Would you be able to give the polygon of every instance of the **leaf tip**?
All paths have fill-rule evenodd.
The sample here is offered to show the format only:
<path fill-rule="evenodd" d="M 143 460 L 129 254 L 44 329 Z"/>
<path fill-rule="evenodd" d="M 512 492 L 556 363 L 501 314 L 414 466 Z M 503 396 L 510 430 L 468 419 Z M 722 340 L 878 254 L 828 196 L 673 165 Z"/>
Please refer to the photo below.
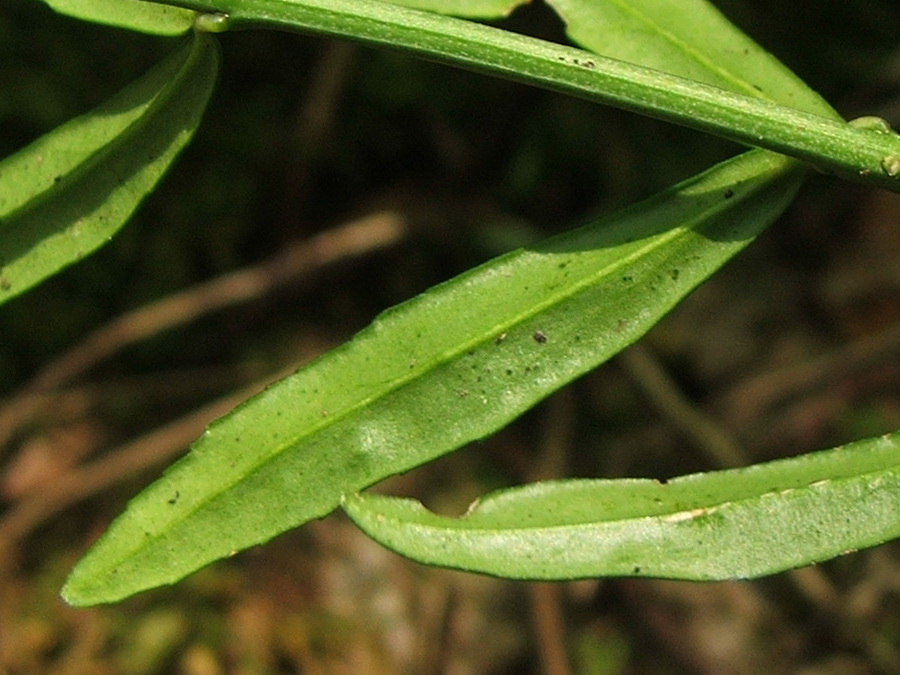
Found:
<path fill-rule="evenodd" d="M 59 593 L 64 602 L 70 606 L 78 608 L 100 604 L 95 598 L 95 594 L 91 592 L 90 584 L 86 586 L 77 576 L 74 571 L 67 579 Z"/>

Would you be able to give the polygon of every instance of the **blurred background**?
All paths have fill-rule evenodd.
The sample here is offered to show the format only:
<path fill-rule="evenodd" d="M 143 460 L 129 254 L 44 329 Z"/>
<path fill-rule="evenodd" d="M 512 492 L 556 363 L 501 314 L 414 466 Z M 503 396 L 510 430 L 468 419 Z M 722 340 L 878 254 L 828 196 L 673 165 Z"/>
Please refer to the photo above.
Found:
<path fill-rule="evenodd" d="M 115 515 L 216 417 L 260 387 L 349 338 L 380 311 L 489 258 L 633 202 L 740 151 L 729 143 L 618 111 L 392 54 L 326 40 L 271 32 L 222 34 L 224 70 L 202 127 L 171 173 L 117 238 L 94 256 L 0 309 L 0 673 L 190 674 L 339 673 L 837 674 L 900 673 L 900 560 L 896 543 L 759 581 L 703 584 L 613 579 L 554 584 L 519 583 L 422 567 L 380 549 L 336 514 L 202 571 L 175 587 L 150 592 L 114 606 L 75 611 L 57 596 L 67 572 Z M 389 482 L 384 489 L 421 498 L 432 508 L 455 514 L 485 491 L 548 476 L 668 476 L 789 456 L 900 428 L 900 196 L 815 175 L 783 218 L 633 348 L 547 400 L 498 435 Z M 176 42 L 95 26 L 55 15 L 37 0 L 4 0 L 0 8 L 0 156 L 6 156 L 57 125 L 97 105 L 172 50 Z M 900 128 L 900 5 L 894 0 L 721 0 L 717 6 L 850 118 L 878 114 Z M 560 42 L 564 31 L 553 13 L 536 0 L 502 24 Z"/>

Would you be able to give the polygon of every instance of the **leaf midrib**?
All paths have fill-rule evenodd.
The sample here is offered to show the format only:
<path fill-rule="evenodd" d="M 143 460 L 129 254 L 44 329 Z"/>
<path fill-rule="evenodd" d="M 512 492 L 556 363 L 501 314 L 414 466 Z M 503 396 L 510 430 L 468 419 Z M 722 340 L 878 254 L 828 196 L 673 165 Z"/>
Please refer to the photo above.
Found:
<path fill-rule="evenodd" d="M 736 85 L 735 89 L 755 98 L 766 100 L 773 103 L 778 103 L 777 99 L 756 88 L 752 84 L 737 76 L 729 69 L 723 68 L 668 30 L 636 8 L 620 0 L 606 0 L 617 6 L 624 12 L 630 14 L 643 24 L 659 34 L 696 62 L 709 71 L 720 76 L 726 81 Z"/>
<path fill-rule="evenodd" d="M 203 509 L 234 487 L 247 480 L 260 469 L 329 427 L 333 427 L 362 410 L 387 397 L 477 347 L 490 342 L 499 334 L 528 321 L 548 309 L 565 301 L 632 262 L 646 253 L 690 232 L 690 225 L 681 225 L 662 236 L 653 234 L 653 241 L 637 249 L 630 255 L 606 266 L 595 273 L 565 287 L 565 291 L 554 294 L 548 299 L 532 306 L 531 311 L 519 312 L 506 321 L 498 323 L 483 331 L 479 337 L 460 343 L 454 348 L 441 353 L 411 373 L 398 376 L 376 393 L 364 398 L 336 413 L 329 414 L 328 418 L 307 428 L 291 440 L 279 444 L 275 450 L 250 466 L 227 485 L 218 484 L 219 489 L 209 493 L 207 497 L 194 503 L 193 508 L 178 519 L 168 521 L 167 527 L 154 533 L 154 538 L 159 539 Z M 705 211 L 692 222 L 704 218 L 710 211 Z M 138 551 L 144 547 L 140 545 L 131 550 Z"/>

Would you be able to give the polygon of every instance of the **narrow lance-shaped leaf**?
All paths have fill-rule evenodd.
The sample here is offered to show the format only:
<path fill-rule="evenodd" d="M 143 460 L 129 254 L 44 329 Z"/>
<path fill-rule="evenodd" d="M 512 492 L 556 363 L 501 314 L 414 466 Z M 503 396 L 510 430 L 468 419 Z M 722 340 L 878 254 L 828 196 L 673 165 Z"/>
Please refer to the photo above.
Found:
<path fill-rule="evenodd" d="M 637 339 L 698 284 L 754 238 L 789 203 L 800 180 L 796 165 L 783 157 L 757 151 L 736 158 L 632 208 L 531 248 L 502 256 L 385 313 L 351 341 L 257 396 L 211 426 L 188 455 L 138 497 L 73 571 L 63 593 L 71 604 L 110 602 L 150 587 L 173 582 L 210 562 L 326 514 L 338 506 L 341 496 L 423 463 L 495 431 L 559 387 L 590 370 Z"/>
<path fill-rule="evenodd" d="M 526 4 L 529 0 L 384 0 L 389 3 L 415 9 L 431 11 L 443 14 L 462 17 L 490 19 L 502 17 L 507 15 L 517 6 Z"/>
<path fill-rule="evenodd" d="M 83 20 L 158 35 L 177 35 L 185 33 L 191 28 L 195 13 L 189 10 L 137 0 L 42 0 L 57 12 Z"/>
<path fill-rule="evenodd" d="M 573 41 L 594 52 L 758 98 L 775 102 L 810 113 L 840 119 L 834 109 L 789 69 L 741 31 L 707 0 L 548 0 L 548 4 L 558 12 L 567 25 L 567 32 Z"/>
<path fill-rule="evenodd" d="M 665 72 L 751 96 L 784 104 L 807 112 L 840 119 L 831 106 L 792 72 L 724 17 L 718 9 L 706 0 L 547 0 L 566 24 L 569 37 L 576 43 L 594 53 Z M 494 18 L 504 16 L 523 1 L 519 0 L 384 0 L 392 4 L 455 16 Z"/>
<path fill-rule="evenodd" d="M 308 505 L 306 517 L 296 513 L 291 516 L 298 525 L 305 518 L 312 517 L 307 514 L 314 512 L 317 508 L 321 508 L 323 513 L 336 504 L 336 495 L 344 489 L 351 489 L 357 480 L 362 481 L 367 480 L 363 477 L 357 477 L 350 474 L 343 474 L 342 469 L 342 462 L 348 461 L 351 469 L 355 461 L 355 441 L 351 445 L 348 452 L 332 457 L 327 463 L 327 470 L 321 483 L 314 480 L 316 469 L 322 465 L 321 460 L 317 459 L 312 453 L 308 453 L 305 461 L 310 464 L 302 471 L 302 475 L 309 477 L 295 485 L 284 485 L 285 489 L 289 490 L 291 495 L 299 494 L 298 499 L 308 498 L 313 501 Z M 236 412 L 227 422 L 222 422 L 230 429 L 252 428 L 258 419 L 259 412 L 262 408 L 262 403 L 253 403 Z M 228 537 L 221 539 L 219 543 L 228 547 L 233 546 L 235 550 L 245 545 L 247 541 L 262 541 L 272 533 L 279 531 L 279 525 L 272 529 L 254 533 L 257 539 L 251 540 L 244 538 L 237 540 Z M 462 436 L 457 432 L 452 432 L 446 440 L 437 439 L 438 447 L 425 452 L 421 456 L 423 462 L 428 457 L 452 449 L 453 438 L 464 439 L 457 442 L 463 442 L 467 436 Z M 201 449 L 208 453 L 214 453 L 217 443 L 224 440 L 227 445 L 231 445 L 228 434 L 219 433 L 217 429 L 224 428 L 218 425 L 214 435 L 198 444 L 197 449 Z M 178 578 L 179 571 L 169 572 L 168 578 L 161 579 L 157 576 L 153 578 L 144 578 L 134 583 L 132 590 L 151 586 Z M 671 52 L 680 50 L 684 47 L 663 41 L 655 44 L 654 49 L 660 52 L 657 57 L 665 61 L 672 56 Z M 150 498 L 140 501 L 132 507 L 131 520 L 135 523 L 141 514 L 141 510 L 146 506 L 152 509 L 156 508 L 157 500 Z M 459 3 L 447 2 L 440 0 L 428 0 L 428 7 L 440 11 L 459 11 Z M 188 573 L 193 565 L 197 566 L 222 554 L 220 548 L 218 553 L 214 550 L 202 553 L 199 562 L 189 562 L 184 565 L 180 574 Z M 502 425 L 504 420 L 517 414 L 518 407 L 514 407 L 507 410 L 497 410 L 496 426 Z M 201 18 L 201 25 L 208 19 L 219 30 L 227 26 L 229 18 L 206 16 Z M 343 386 L 343 377 L 341 373 L 351 374 L 354 367 L 359 364 L 358 360 L 351 359 L 348 367 L 340 368 L 337 377 L 338 387 Z M 395 324 L 387 321 L 380 331 L 381 337 L 381 344 L 391 343 L 390 330 Z M 376 467 L 371 471 L 369 480 L 377 480 L 379 476 L 397 470 L 391 463 L 386 463 L 380 475 Z M 306 405 L 320 405 L 322 410 L 314 409 L 311 422 L 320 422 L 316 415 L 327 414 L 328 409 L 325 404 L 314 401 Z M 354 385 L 361 385 L 361 396 L 374 395 L 371 388 L 371 382 L 364 382 L 360 383 L 353 381 Z M 70 584 L 68 592 L 70 599 L 75 599 L 78 594 L 77 585 L 74 581 Z M 126 586 L 120 586 L 118 591 L 108 588 L 102 589 L 108 599 L 110 592 L 128 593 L 132 591 L 122 590 Z M 400 331 L 393 343 L 401 343 L 409 337 L 407 332 Z M 489 2 L 467 3 L 467 10 L 471 12 L 476 4 L 483 9 Z M 395 444 L 390 437 L 382 436 L 384 447 L 389 448 Z M 230 484 L 236 479 L 232 476 L 221 474 L 223 483 Z M 90 601 L 94 602 L 102 600 L 99 596 L 94 595 L 92 600 L 88 600 L 87 596 L 81 594 L 82 601 Z M 130 568 L 135 577 L 139 576 L 140 563 L 136 563 L 136 567 Z M 508 279 L 507 286 L 523 285 L 522 282 L 517 282 L 513 279 Z M 214 494 L 215 486 L 209 485 L 204 487 L 208 494 Z M 720 188 L 723 194 L 728 194 L 731 190 L 724 183 Z M 530 266 L 523 266 L 521 272 L 527 275 L 531 275 Z M 501 331 L 495 339 L 505 342 L 507 338 Z M 323 443 L 321 447 L 323 452 L 334 452 L 334 448 L 330 449 Z M 458 285 L 452 284 L 442 292 L 452 292 Z M 90 567 L 83 571 L 82 578 L 90 577 Z M 169 558 L 174 558 L 177 552 L 176 550 L 169 550 L 167 554 Z M 300 420 L 294 433 L 299 433 L 302 428 L 303 421 Z M 322 377 L 323 381 L 327 375 L 326 363 L 322 362 L 321 367 L 326 369 Z M 397 434 L 402 434 L 407 431 L 401 426 L 396 429 Z M 106 548 L 106 555 L 116 555 L 111 548 Z M 266 438 L 260 438 L 256 441 L 262 444 L 270 441 Z M 517 387 L 516 383 L 512 380 L 505 386 L 510 387 Z M 454 322 L 458 319 L 452 315 L 447 318 L 449 322 Z M 542 331 L 531 336 L 533 340 L 535 335 L 547 337 Z M 319 487 L 317 491 L 310 491 L 311 484 Z M 446 344 L 443 349 L 453 348 L 453 344 Z M 256 434 L 244 440 L 254 441 Z M 152 555 L 143 559 L 145 563 L 152 559 Z M 426 445 L 431 445 L 432 439 L 425 440 Z M 277 491 L 268 499 L 276 499 Z M 360 368 L 359 377 L 363 376 L 364 370 Z M 384 380 L 389 383 L 390 377 L 385 375 Z M 282 482 L 275 482 L 275 487 L 281 486 Z M 612 353 L 615 349 L 613 345 L 608 352 Z M 102 564 L 109 564 L 110 560 L 106 559 Z M 280 444 L 280 439 L 276 437 L 275 442 Z M 742 177 L 746 178 L 752 174 L 744 174 Z M 334 391 L 330 396 L 339 396 Z M 227 491 L 228 484 L 221 489 Z M 272 452 L 281 452 L 281 449 L 276 449 Z M 404 4 L 405 0 L 401 0 L 398 4 Z M 468 302 L 466 295 L 462 301 Z M 437 389 L 437 385 L 432 385 L 432 389 Z M 365 428 L 375 428 L 371 424 Z M 236 449 L 230 449 L 229 452 L 236 452 Z M 243 494 L 243 491 L 234 491 L 239 494 Z M 373 354 L 372 361 L 378 357 Z M 227 495 L 222 495 L 222 499 L 226 499 Z M 358 9 L 358 3 L 353 7 Z M 765 168 L 763 174 L 769 171 Z M 500 320 L 500 314 L 495 319 Z M 464 393 L 468 390 L 460 389 Z M 169 499 L 176 499 L 170 495 Z M 304 443 L 298 450 L 306 445 Z M 625 342 L 630 338 L 625 337 Z M 354 348 L 348 348 L 352 352 Z M 596 358 L 602 359 L 602 355 Z M 511 371 L 511 377 L 515 371 Z M 102 560 L 98 556 L 96 560 Z M 401 322 L 401 329 L 404 324 Z M 423 308 L 429 306 L 425 304 Z M 303 373 L 299 377 L 304 377 Z M 181 516 L 176 514 L 176 518 Z M 431 322 L 435 321 L 432 317 Z M 538 392 L 537 396 L 542 395 Z M 119 552 L 123 551 L 120 547 Z M 282 396 L 277 398 L 281 400 Z M 193 548 L 187 550 L 193 551 Z"/>
<path fill-rule="evenodd" d="M 123 226 L 147 194 L 151 192 L 195 131 L 214 85 L 219 58 L 217 47 L 210 36 L 196 35 L 190 43 L 98 108 L 65 124 L 0 163 L 0 303 L 5 302 L 105 244 Z"/>
<path fill-rule="evenodd" d="M 900 437 L 899 433 L 830 450 L 743 468 L 685 476 L 664 483 L 643 479 L 552 481 L 496 492 L 475 503 L 462 518 L 441 517 L 425 509 L 419 501 L 363 494 L 347 498 L 343 508 L 369 536 L 397 552 L 420 562 L 513 578 L 554 580 L 607 576 L 643 576 L 707 581 L 761 576 L 824 560 L 900 537 Z"/>
<path fill-rule="evenodd" d="M 786 154 L 845 178 L 900 192 L 900 134 L 856 127 L 834 118 L 833 112 L 816 114 L 671 74 L 470 21 L 371 0 L 166 0 L 172 4 L 228 16 L 216 28 L 274 28 L 346 38 L 409 53 L 600 102 L 714 134 L 748 145 Z"/>

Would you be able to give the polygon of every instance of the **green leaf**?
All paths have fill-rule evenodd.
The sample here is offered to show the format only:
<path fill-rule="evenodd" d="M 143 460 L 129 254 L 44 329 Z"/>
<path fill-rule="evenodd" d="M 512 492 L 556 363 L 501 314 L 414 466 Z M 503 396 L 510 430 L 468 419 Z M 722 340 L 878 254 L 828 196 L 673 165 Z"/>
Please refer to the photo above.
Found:
<path fill-rule="evenodd" d="M 828 117 L 841 118 L 830 105 L 778 60 L 742 32 L 706 0 L 548 0 L 548 4 L 556 11 L 567 25 L 567 33 L 572 40 L 593 53 L 636 64 Z M 506 15 L 525 0 L 385 0 L 392 4 L 454 16 L 494 18 Z"/>
<path fill-rule="evenodd" d="M 416 500 L 362 494 L 347 498 L 343 508 L 368 535 L 394 551 L 424 563 L 520 579 L 566 579 L 607 576 L 638 576 L 710 581 L 761 576 L 824 560 L 900 537 L 900 433 L 829 450 L 739 469 L 683 476 L 665 483 L 643 479 L 553 481 L 496 492 L 475 503 L 463 518 L 447 518 L 428 511 Z"/>
<path fill-rule="evenodd" d="M 800 94 L 786 78 L 774 77 L 775 86 L 767 90 L 770 95 L 792 100 L 790 106 L 682 77 L 672 70 L 684 59 L 673 59 L 669 73 L 461 19 L 403 7 L 375 0 L 166 0 L 195 10 L 228 14 L 229 28 L 270 28 L 345 38 L 409 53 L 623 108 L 720 136 L 753 147 L 760 147 L 786 154 L 847 179 L 900 192 L 900 135 L 851 126 L 835 117 L 832 111 L 815 114 L 791 106 L 816 107 L 817 96 L 810 92 Z M 658 40 L 650 48 L 661 49 L 668 43 Z M 768 73 L 767 66 L 759 66 L 756 75 Z"/>
<path fill-rule="evenodd" d="M 80 19 L 106 25 L 113 26 L 156 35 L 176 35 L 183 34 L 192 28 L 195 13 L 189 10 L 137 0 L 42 0 L 57 12 Z"/>
<path fill-rule="evenodd" d="M 573 41 L 591 52 L 759 98 L 776 102 L 811 113 L 841 119 L 831 106 L 777 59 L 742 32 L 706 0 L 548 0 L 548 4 L 556 11 L 567 25 L 567 33 Z M 457 16 L 494 18 L 506 15 L 523 0 L 386 0 L 392 4 Z"/>
<path fill-rule="evenodd" d="M 416 9 L 430 11 L 448 15 L 473 18 L 497 18 L 506 16 L 517 6 L 524 4 L 529 0 L 384 0 L 389 3 Z"/>
<path fill-rule="evenodd" d="M 198 35 L 187 45 L 98 108 L 63 125 L 0 163 L 0 303 L 5 302 L 105 244 L 126 222 L 144 198 L 154 188 L 196 129 L 213 87 L 219 58 L 217 46 L 209 36 Z"/>
<path fill-rule="evenodd" d="M 811 113 L 840 120 L 839 115 L 798 77 L 725 18 L 715 7 L 705 0 L 547 0 L 567 24 L 568 34 L 575 42 L 596 53 L 674 74 L 690 79 L 778 103 Z"/>
<path fill-rule="evenodd" d="M 273 386 L 212 425 L 188 455 L 138 497 L 73 571 L 63 595 L 72 604 L 111 602 L 144 589 L 174 582 L 208 563 L 328 513 L 339 505 L 340 496 L 428 461 L 497 430 L 555 390 L 593 368 L 641 336 L 690 291 L 747 244 L 789 204 L 800 181 L 795 165 L 781 156 L 755 151 L 730 161 L 634 207 L 528 249 L 505 255 L 384 313 L 354 339 Z"/>

